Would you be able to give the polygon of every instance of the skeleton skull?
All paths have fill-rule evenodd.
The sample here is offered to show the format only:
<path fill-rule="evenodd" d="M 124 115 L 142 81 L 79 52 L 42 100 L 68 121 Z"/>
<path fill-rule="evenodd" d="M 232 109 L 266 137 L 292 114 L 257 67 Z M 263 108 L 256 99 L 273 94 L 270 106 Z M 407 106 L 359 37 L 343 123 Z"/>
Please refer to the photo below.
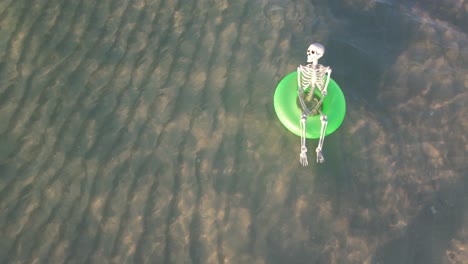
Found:
<path fill-rule="evenodd" d="M 325 50 L 324 46 L 318 43 L 315 43 L 310 45 L 307 51 L 307 62 L 310 63 L 317 63 L 318 59 L 320 59 L 323 55 L 325 51 Z"/>

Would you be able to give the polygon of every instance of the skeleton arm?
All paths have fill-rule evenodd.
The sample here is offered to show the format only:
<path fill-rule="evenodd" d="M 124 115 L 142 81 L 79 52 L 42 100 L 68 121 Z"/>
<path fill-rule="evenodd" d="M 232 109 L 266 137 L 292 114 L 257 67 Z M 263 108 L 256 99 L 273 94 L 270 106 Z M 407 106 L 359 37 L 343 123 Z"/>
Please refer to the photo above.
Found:
<path fill-rule="evenodd" d="M 317 104 L 315 108 L 314 107 L 314 111 L 318 111 L 319 108 L 323 102 L 327 94 L 327 90 L 332 70 L 328 67 L 326 67 L 325 74 L 324 74 L 326 81 L 325 79 L 325 83 L 320 91 L 321 91 L 322 95 L 321 99 L 320 100 Z"/>
<path fill-rule="evenodd" d="M 331 68 L 327 67 L 326 73 L 325 71 L 326 80 L 325 84 L 321 92 L 322 92 L 322 95 L 325 96 L 327 95 L 327 90 L 330 78 L 331 78 L 331 72 L 332 72 Z"/>
<path fill-rule="evenodd" d="M 302 65 L 299 65 L 297 68 L 297 78 L 298 90 L 299 96 L 300 94 L 301 96 L 304 91 L 303 87 L 302 89 L 301 81 L 302 69 Z"/>
<path fill-rule="evenodd" d="M 307 78 L 307 69 L 304 69 L 305 67 L 301 65 L 299 65 L 297 69 L 297 73 L 298 91 L 298 95 L 299 101 L 301 105 L 303 111 L 306 115 L 310 114 L 310 112 L 307 108 L 303 99 L 303 95 L 304 91 L 309 85 L 305 79 L 303 75 Z"/>

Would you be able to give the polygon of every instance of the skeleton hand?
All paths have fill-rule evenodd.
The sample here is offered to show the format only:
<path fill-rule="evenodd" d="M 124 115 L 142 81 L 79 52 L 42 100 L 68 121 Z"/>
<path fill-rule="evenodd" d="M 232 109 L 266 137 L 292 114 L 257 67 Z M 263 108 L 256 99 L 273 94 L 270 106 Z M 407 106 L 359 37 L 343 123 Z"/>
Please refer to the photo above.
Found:
<path fill-rule="evenodd" d="M 300 158 L 300 162 L 302 166 L 308 166 L 307 155 L 306 156 L 307 149 L 306 147 L 302 147 L 301 149 Z"/>

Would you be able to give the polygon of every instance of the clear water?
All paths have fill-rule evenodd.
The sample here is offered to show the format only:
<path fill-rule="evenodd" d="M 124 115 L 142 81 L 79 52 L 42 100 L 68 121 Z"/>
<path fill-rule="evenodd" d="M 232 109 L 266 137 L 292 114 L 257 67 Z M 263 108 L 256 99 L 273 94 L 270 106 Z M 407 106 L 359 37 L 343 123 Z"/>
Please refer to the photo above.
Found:
<path fill-rule="evenodd" d="M 460 0 L 430 1 L 353 1 L 349 0 L 319 1 L 126 0 L 78 1 L 52 0 L 0 0 L 0 263 L 462 263 L 468 259 L 468 230 L 467 115 L 468 57 L 467 2 Z M 339 83 L 347 99 L 347 114 L 341 127 L 324 141 L 325 164 L 314 164 L 314 151 L 309 151 L 309 167 L 299 166 L 300 138 L 287 131 L 277 119 L 273 107 L 273 92 L 280 79 L 305 61 L 306 49 L 311 42 L 321 42 L 327 50 L 320 62 L 333 68 L 332 78 Z M 307 148 L 314 150 L 318 141 L 307 140 Z"/>

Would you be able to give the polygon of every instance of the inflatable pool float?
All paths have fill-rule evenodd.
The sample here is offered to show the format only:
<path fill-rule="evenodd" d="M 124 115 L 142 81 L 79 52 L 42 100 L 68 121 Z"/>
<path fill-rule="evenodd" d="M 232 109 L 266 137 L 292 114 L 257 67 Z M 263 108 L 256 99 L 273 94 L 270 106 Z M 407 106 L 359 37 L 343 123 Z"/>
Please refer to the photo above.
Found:
<path fill-rule="evenodd" d="M 307 64 L 298 66 L 296 71 L 287 75 L 279 82 L 274 95 L 274 105 L 275 111 L 280 121 L 287 129 L 301 138 L 300 163 L 304 166 L 308 165 L 307 155 L 306 138 L 310 138 L 319 139 L 317 147 L 315 151 L 318 163 L 324 163 L 324 158 L 322 152 L 323 143 L 326 136 L 334 132 L 343 122 L 346 110 L 346 105 L 343 93 L 338 85 L 331 77 L 332 69 L 328 66 L 321 65 L 317 62 L 325 54 L 325 49 L 323 45 L 319 43 L 312 43 L 307 50 Z"/>
<path fill-rule="evenodd" d="M 301 137 L 301 131 L 300 122 L 302 110 L 297 102 L 298 94 L 297 71 L 294 71 L 285 76 L 279 83 L 275 91 L 274 98 L 274 108 L 279 120 L 288 130 Z M 326 136 L 332 133 L 340 126 L 344 119 L 346 110 L 346 105 L 344 96 L 339 86 L 331 77 L 328 86 L 328 93 L 325 97 L 322 104 L 322 112 L 327 116 L 328 124 L 325 131 L 325 136 Z M 308 116 L 306 122 L 306 138 L 313 138 L 315 139 L 320 137 L 321 122 L 319 114 L 314 116 Z M 314 95 L 320 99 L 322 96 L 319 90 L 315 88 Z"/>

